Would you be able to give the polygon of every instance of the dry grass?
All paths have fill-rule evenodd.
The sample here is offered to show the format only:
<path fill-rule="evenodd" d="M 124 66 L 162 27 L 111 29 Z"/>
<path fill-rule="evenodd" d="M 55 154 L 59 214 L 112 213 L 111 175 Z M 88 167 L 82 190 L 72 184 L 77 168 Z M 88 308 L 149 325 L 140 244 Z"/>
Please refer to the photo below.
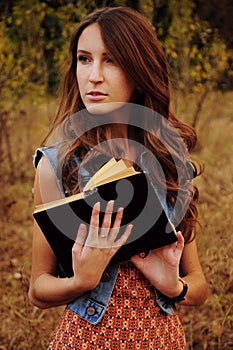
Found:
<path fill-rule="evenodd" d="M 232 332 L 233 320 L 233 234 L 232 225 L 233 177 L 233 164 L 232 160 L 233 146 L 232 140 L 233 130 L 233 121 L 232 114 L 233 106 L 232 93 L 223 94 L 219 93 L 215 93 L 210 95 L 203 108 L 198 127 L 199 143 L 199 151 L 193 156 L 199 158 L 205 165 L 205 171 L 201 177 L 197 178 L 196 183 L 200 190 L 200 195 L 199 210 L 202 227 L 198 235 L 198 242 L 200 259 L 209 285 L 210 293 L 209 299 L 204 306 L 198 308 L 182 309 L 181 314 L 185 328 L 189 345 L 189 349 L 210 349 L 227 350 L 233 347 L 233 336 Z"/>
<path fill-rule="evenodd" d="M 202 111 L 198 127 L 198 131 L 200 142 L 199 147 L 194 156 L 204 162 L 206 166 L 204 174 L 196 180 L 201 192 L 199 207 L 200 217 L 202 228 L 197 235 L 200 259 L 210 288 L 210 296 L 205 305 L 197 308 L 178 307 L 185 328 L 189 349 L 227 350 L 233 347 L 232 325 L 233 321 L 233 263 L 232 205 L 233 199 L 233 166 L 231 159 L 233 148 L 232 142 L 233 128 L 232 108 L 233 93 L 223 94 L 215 93 L 209 96 Z M 3 152 L 3 161 L 1 165 L 1 181 L 0 231 L 1 239 L 0 258 L 1 280 L 0 286 L 1 294 L 1 305 L 0 322 L 1 326 L 0 343 L 0 350 L 46 349 L 50 336 L 64 307 L 47 310 L 39 310 L 29 305 L 27 297 L 30 269 L 32 225 L 32 198 L 31 189 L 33 185 L 34 170 L 30 165 L 32 152 L 38 144 L 48 121 L 47 116 L 52 113 L 53 108 L 50 104 L 45 107 L 31 106 L 25 107 L 26 113 L 23 120 L 12 116 L 13 121 L 9 125 L 15 167 L 14 180 L 4 148 Z M 179 113 L 185 116 L 192 115 L 196 100 L 190 98 L 179 104 Z"/>

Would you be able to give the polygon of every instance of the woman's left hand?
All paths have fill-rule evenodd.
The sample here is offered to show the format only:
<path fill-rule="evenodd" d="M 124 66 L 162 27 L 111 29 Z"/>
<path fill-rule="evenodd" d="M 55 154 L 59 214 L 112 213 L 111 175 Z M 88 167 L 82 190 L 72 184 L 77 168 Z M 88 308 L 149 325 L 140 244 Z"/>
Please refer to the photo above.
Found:
<path fill-rule="evenodd" d="M 167 296 L 172 298 L 173 297 L 179 295 L 182 289 L 181 283 L 179 281 L 179 266 L 182 253 L 184 246 L 184 239 L 180 231 L 176 233 L 178 238 L 177 242 L 167 246 L 150 251 L 148 255 L 144 258 L 140 257 L 140 255 L 133 256 L 131 260 L 134 264 L 152 284 L 157 289 L 162 293 Z"/>

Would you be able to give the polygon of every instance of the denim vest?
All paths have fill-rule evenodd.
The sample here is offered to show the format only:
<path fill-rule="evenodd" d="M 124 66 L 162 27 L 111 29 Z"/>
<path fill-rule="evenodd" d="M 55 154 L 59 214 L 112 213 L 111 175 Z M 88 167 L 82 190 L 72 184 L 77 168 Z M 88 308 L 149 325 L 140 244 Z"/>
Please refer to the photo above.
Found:
<path fill-rule="evenodd" d="M 69 303 L 67 307 L 78 315 L 92 324 L 97 324 L 101 319 L 105 311 L 113 289 L 115 284 L 120 264 L 115 264 L 107 267 L 103 274 L 100 282 L 96 288 L 86 292 L 73 301 Z M 58 160 L 57 147 L 46 147 L 38 148 L 34 156 L 33 163 L 36 168 L 41 157 L 44 156 L 48 159 L 56 176 L 57 183 L 62 195 L 62 196 L 66 196 L 62 184 L 61 177 L 58 171 Z M 159 291 L 154 288 L 156 301 L 161 310 L 165 314 L 172 314 L 174 308 L 173 304 L 169 302 L 169 299 L 162 295 Z M 153 187 L 168 217 L 171 217 L 171 208 L 166 201 L 162 192 L 158 191 L 153 185 Z M 142 152 L 141 157 L 141 162 L 143 165 L 143 170 L 149 173 L 149 164 L 146 163 L 143 158 L 144 154 Z M 85 168 L 80 168 L 80 174 L 88 180 L 90 175 Z"/>

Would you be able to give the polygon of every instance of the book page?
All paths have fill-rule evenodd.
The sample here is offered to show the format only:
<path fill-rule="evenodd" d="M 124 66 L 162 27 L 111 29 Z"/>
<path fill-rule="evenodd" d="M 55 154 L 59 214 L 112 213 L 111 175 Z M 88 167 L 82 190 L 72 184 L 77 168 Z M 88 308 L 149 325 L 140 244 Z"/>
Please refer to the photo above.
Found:
<path fill-rule="evenodd" d="M 113 158 L 101 168 L 97 171 L 97 172 L 88 182 L 84 188 L 84 192 L 88 190 L 92 189 L 106 183 L 114 181 L 131 175 L 137 174 L 137 173 L 133 167 L 134 166 L 127 167 L 127 166 L 123 159 L 121 159 L 117 161 Z"/>
<path fill-rule="evenodd" d="M 84 193 L 82 192 L 83 193 L 78 193 L 69 197 L 67 197 L 60 199 L 56 200 L 43 204 L 37 205 L 34 212 L 37 212 L 49 209 L 66 203 L 70 203 L 70 202 L 84 198 Z"/>
<path fill-rule="evenodd" d="M 133 167 L 129 167 L 131 168 L 127 168 L 122 171 L 112 175 L 110 177 L 106 178 L 101 181 L 99 181 L 96 183 L 96 187 L 100 186 L 104 184 L 108 183 L 125 178 L 141 173 L 136 171 L 135 171 Z"/>
<path fill-rule="evenodd" d="M 42 211 L 51 208 L 67 203 L 84 198 L 85 192 L 93 189 L 98 186 L 128 177 L 140 173 L 134 170 L 133 166 L 127 167 L 123 159 L 117 161 L 113 158 L 99 169 L 95 175 L 88 181 L 83 190 L 83 192 L 64 198 L 52 201 L 48 203 L 43 204 L 36 206 L 35 211 L 36 212 Z"/>
<path fill-rule="evenodd" d="M 117 162 L 115 159 L 116 158 L 112 158 L 97 171 L 91 178 L 87 183 L 84 188 L 83 190 L 84 192 L 94 187 L 96 187 L 96 184 L 97 178 L 101 180 L 104 175 L 104 173 L 108 173 L 108 170 L 109 172 L 111 168 L 116 166 Z"/>

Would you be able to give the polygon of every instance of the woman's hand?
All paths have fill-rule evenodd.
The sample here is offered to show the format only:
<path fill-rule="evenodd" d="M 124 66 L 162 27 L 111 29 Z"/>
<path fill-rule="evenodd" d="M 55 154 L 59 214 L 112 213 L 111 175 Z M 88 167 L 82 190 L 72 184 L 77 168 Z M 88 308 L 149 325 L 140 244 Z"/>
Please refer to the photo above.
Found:
<path fill-rule="evenodd" d="M 180 294 L 182 290 L 182 285 L 179 281 L 179 266 L 182 253 L 184 246 L 184 239 L 180 231 L 177 234 L 178 241 L 168 246 L 153 250 L 149 252 L 148 256 L 142 258 L 139 256 L 134 256 L 130 259 L 135 265 L 143 274 L 160 292 L 169 297 L 174 297 Z"/>
<path fill-rule="evenodd" d="M 111 259 L 117 251 L 126 241 L 130 234 L 132 229 L 132 225 L 128 225 L 122 236 L 116 240 L 119 231 L 123 213 L 123 208 L 118 209 L 114 223 L 111 229 L 111 223 L 114 201 L 109 201 L 106 207 L 103 222 L 100 229 L 99 226 L 100 203 L 99 202 L 94 205 L 90 222 L 89 229 L 87 231 L 87 226 L 83 224 L 80 225 L 77 235 L 77 237 L 72 250 L 73 268 L 74 273 L 73 282 L 79 286 L 83 286 L 84 291 L 94 288 L 98 284 L 105 269 Z"/>

